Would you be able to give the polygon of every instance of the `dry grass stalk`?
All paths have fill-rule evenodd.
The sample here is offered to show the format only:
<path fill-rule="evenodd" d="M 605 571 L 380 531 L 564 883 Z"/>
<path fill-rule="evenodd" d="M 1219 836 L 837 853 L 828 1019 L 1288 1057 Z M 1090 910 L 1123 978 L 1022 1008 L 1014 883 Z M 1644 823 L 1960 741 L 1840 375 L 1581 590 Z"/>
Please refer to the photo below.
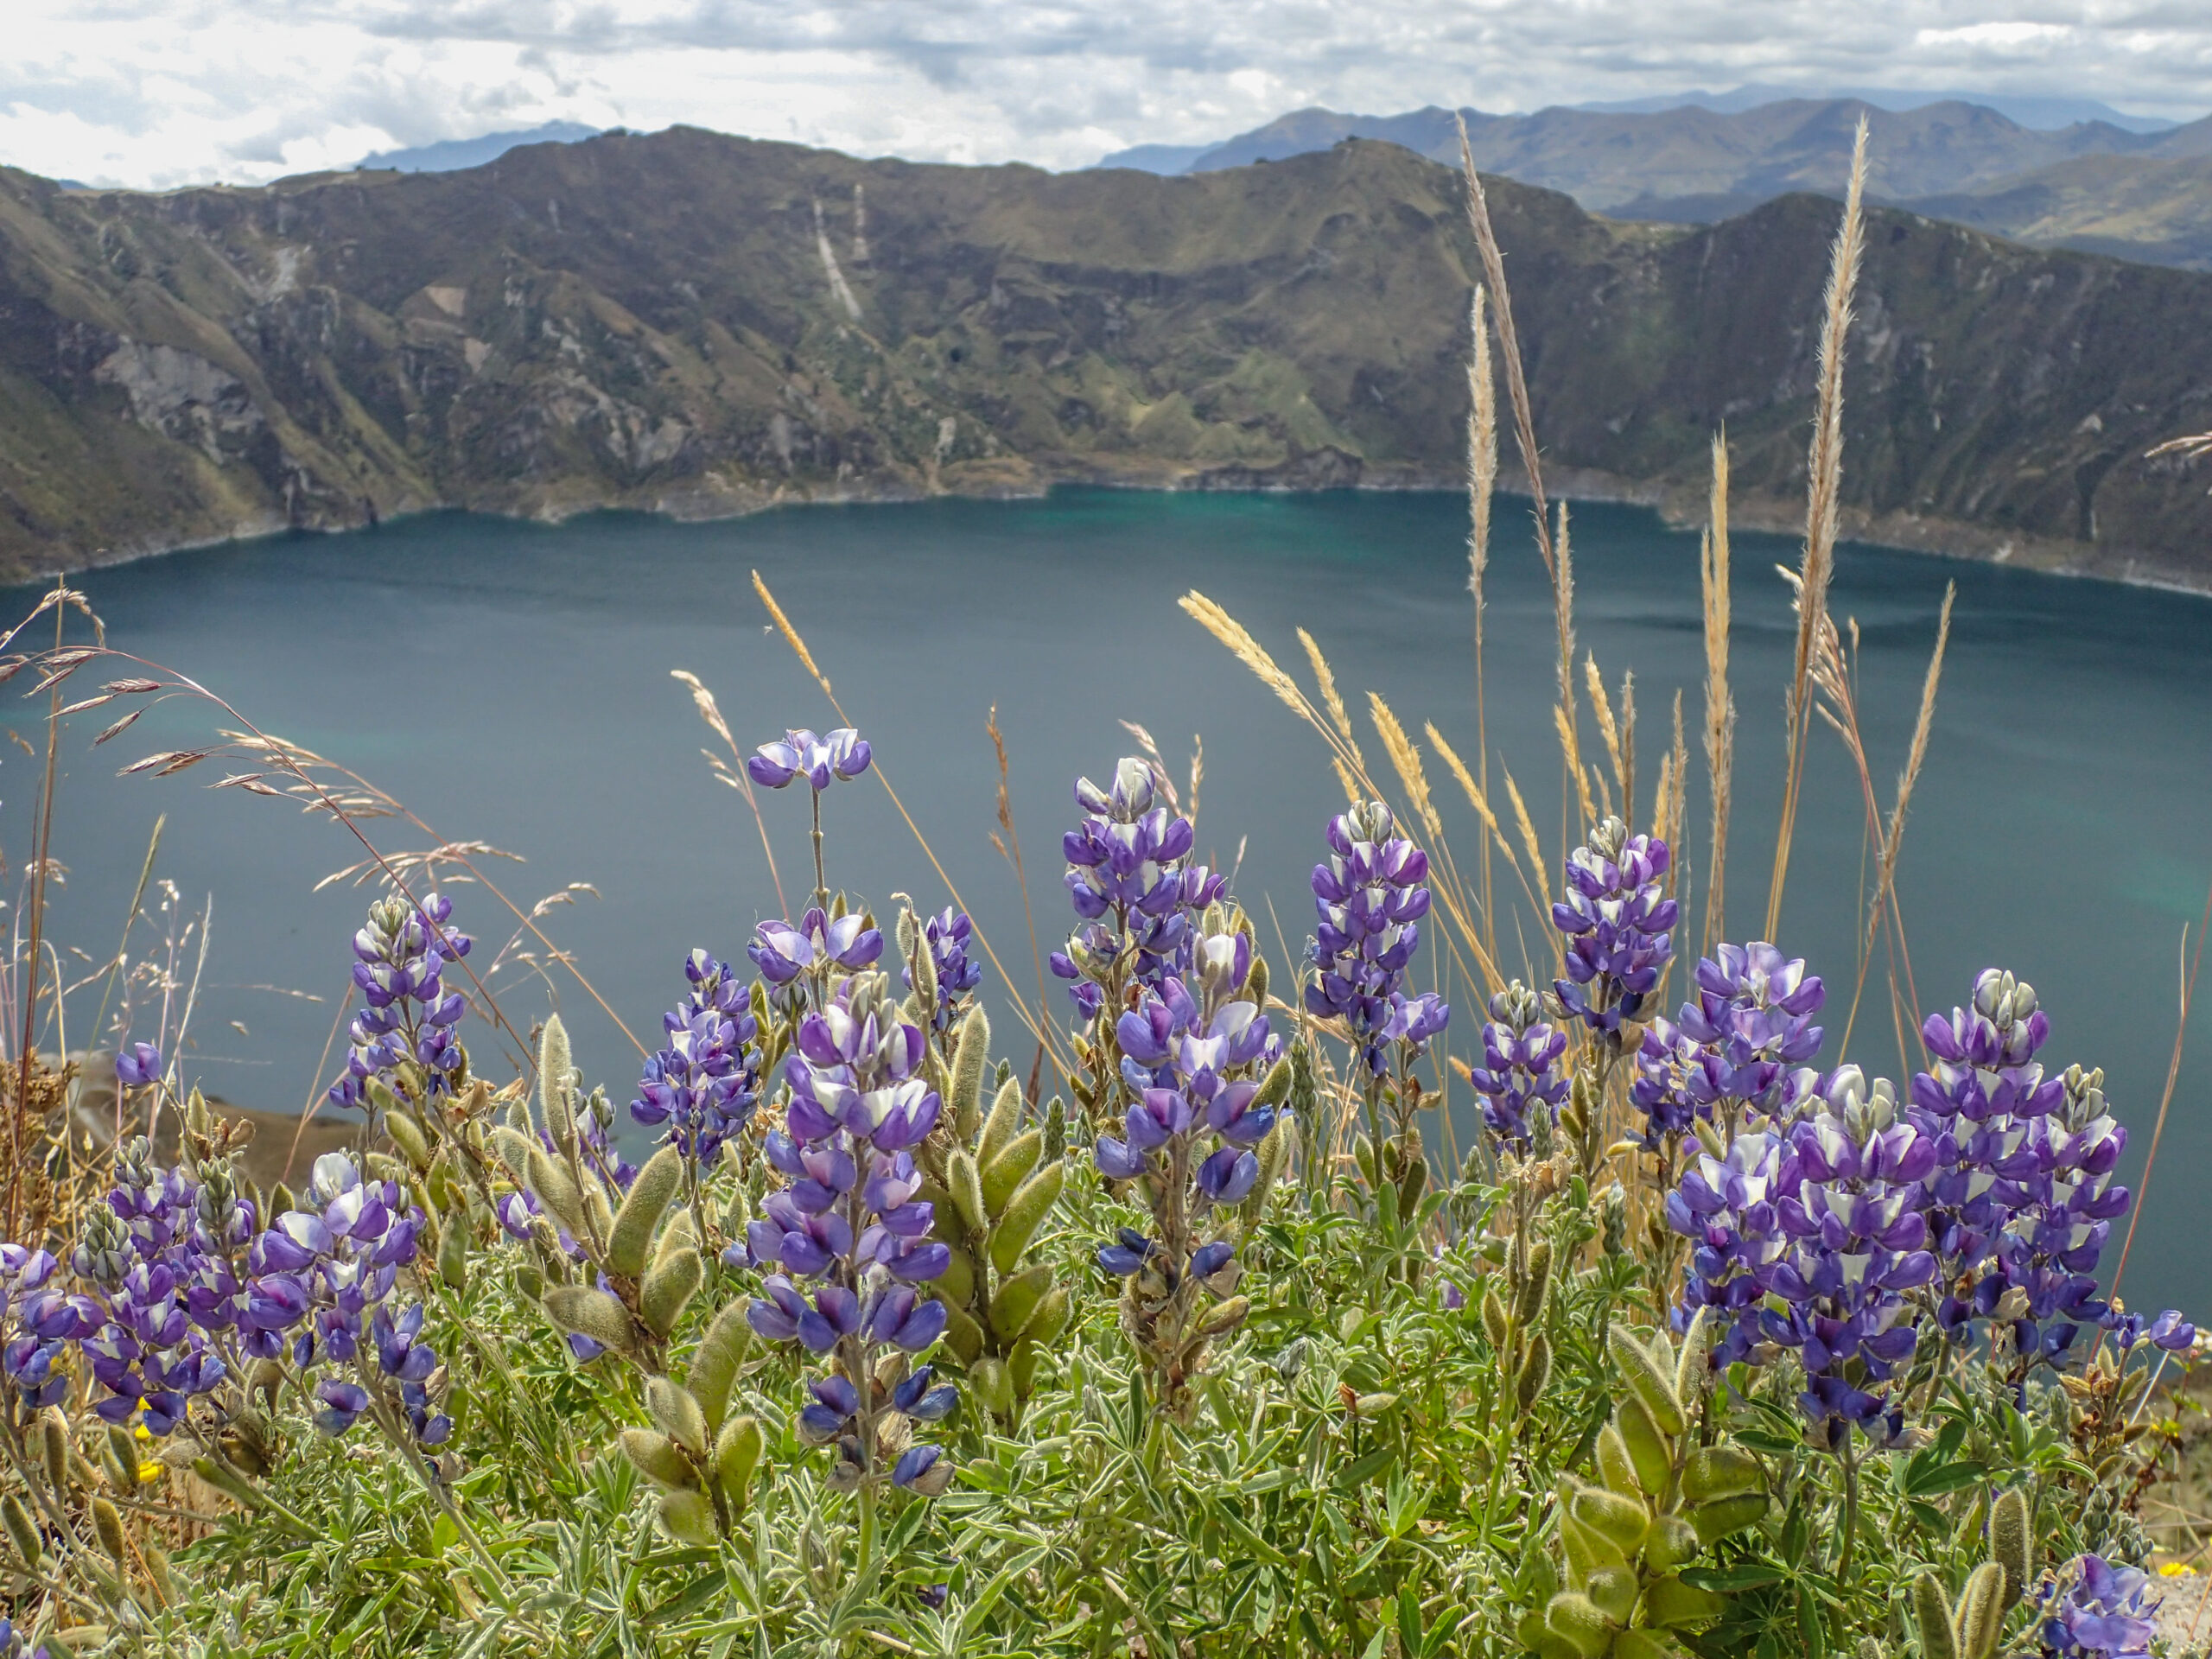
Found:
<path fill-rule="evenodd" d="M 696 674 L 685 670 L 674 670 L 671 676 L 690 689 L 696 710 L 730 751 L 731 760 L 727 762 L 710 751 L 702 750 L 714 775 L 742 795 L 754 817 L 781 913 L 790 913 L 759 801 L 743 765 L 744 754 L 720 709 L 715 696 Z"/>
<path fill-rule="evenodd" d="M 1627 785 L 1627 767 L 1624 760 L 1621 728 L 1616 718 L 1593 653 L 1586 654 L 1585 664 L 1586 687 L 1615 779 L 1621 785 L 1625 817 L 1632 813 L 1633 798 Z"/>
<path fill-rule="evenodd" d="M 1301 626 L 1296 632 L 1316 676 L 1317 685 L 1332 721 L 1351 753 L 1352 766 L 1359 771 L 1365 769 L 1349 715 L 1336 684 L 1332 671 L 1313 637 Z"/>
<path fill-rule="evenodd" d="M 1407 735 L 1401 722 L 1379 694 L 1370 691 L 1370 715 L 1392 766 L 1430 837 L 1441 836 L 1442 823 L 1433 807 L 1430 789 L 1417 748 Z"/>
<path fill-rule="evenodd" d="M 1733 736 L 1737 717 L 1728 674 L 1732 602 L 1728 514 L 1729 466 L 1725 430 L 1712 440 L 1713 469 L 1708 525 L 1700 550 L 1706 660 L 1704 747 L 1711 787 L 1710 846 L 1702 954 L 1709 954 L 1724 929 L 1726 856 L 1732 789 Z"/>
<path fill-rule="evenodd" d="M 1471 302 L 1470 410 L 1468 429 L 1468 485 L 1470 502 L 1469 585 L 1473 604 L 1473 634 L 1478 773 L 1483 792 L 1487 794 L 1487 745 L 1484 621 L 1485 601 L 1484 582 L 1488 561 L 1497 461 L 1496 390 L 1488 328 L 1486 289 L 1478 283 Z M 1480 874 L 1485 950 L 1496 956 L 1490 841 L 1483 842 Z"/>
<path fill-rule="evenodd" d="M 1425 724 L 1425 734 L 1453 774 L 1488 831 L 1485 848 L 1492 846 L 1506 858 L 1510 868 L 1520 882 L 1532 908 L 1537 906 L 1536 897 L 1512 847 L 1504 836 L 1499 822 L 1482 786 L 1433 722 Z M 1484 944 L 1486 952 L 1494 957 L 1490 936 L 1486 934 Z"/>
<path fill-rule="evenodd" d="M 1038 994 L 1038 1024 L 1050 1026 L 1048 994 L 1021 849 L 1011 805 L 1010 766 L 1003 734 L 996 717 L 996 703 L 993 703 L 987 717 L 987 734 L 992 744 L 998 771 L 995 817 L 1000 830 L 992 838 L 1013 868 L 1022 899 L 1025 923 L 1032 946 Z M 1193 792 L 1195 797 L 1196 779 L 1194 761 Z"/>
<path fill-rule="evenodd" d="M 1814 433 L 1808 454 L 1808 520 L 1798 598 L 1799 622 L 1793 675 L 1786 705 L 1789 744 L 1785 788 L 1767 910 L 1765 938 L 1776 937 L 1803 770 L 1804 749 L 1809 719 L 1808 689 L 1819 623 L 1825 618 L 1838 529 L 1842 449 L 1842 372 L 1854 290 L 1863 256 L 1862 200 L 1866 174 L 1867 123 L 1862 115 L 1855 137 L 1853 165 L 1843 217 L 1834 244 L 1819 350 L 1819 381 Z"/>
<path fill-rule="evenodd" d="M 1574 585 L 1568 504 L 1559 503 L 1553 567 L 1554 613 L 1559 649 L 1557 672 L 1559 691 L 1558 725 L 1565 767 L 1573 782 L 1582 824 L 1592 823 L 1592 802 L 1580 746 L 1578 713 L 1573 676 L 1574 637 L 1573 614 Z M 1573 824 L 1562 824 L 1562 848 L 1573 845 L 1579 839 Z"/>
<path fill-rule="evenodd" d="M 1889 817 L 1881 835 L 1874 892 L 1868 906 L 1857 990 L 1853 1003 L 1854 1016 L 1879 924 L 1895 905 L 1895 876 L 1910 801 L 1926 757 L 1956 592 L 1955 583 L 1948 583 L 1939 618 L 1938 633 L 1924 679 L 1913 736 Z"/>
<path fill-rule="evenodd" d="M 1509 769 L 1504 774 L 1506 785 L 1529 862 L 1536 881 L 1541 905 L 1540 917 L 1548 922 L 1552 901 L 1544 861 L 1530 815 Z"/>

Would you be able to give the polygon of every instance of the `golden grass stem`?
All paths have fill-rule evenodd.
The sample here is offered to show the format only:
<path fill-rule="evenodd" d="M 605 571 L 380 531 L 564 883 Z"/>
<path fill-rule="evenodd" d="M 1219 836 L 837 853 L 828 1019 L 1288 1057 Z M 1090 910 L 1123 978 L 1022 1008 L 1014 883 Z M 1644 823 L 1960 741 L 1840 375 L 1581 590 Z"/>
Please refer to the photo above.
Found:
<path fill-rule="evenodd" d="M 1725 874 L 1732 785 L 1733 740 L 1736 714 L 1728 677 L 1732 604 L 1728 514 L 1729 462 L 1725 429 L 1714 435 L 1712 444 L 1712 475 L 1708 525 L 1700 547 L 1700 576 L 1706 660 L 1704 747 L 1710 783 L 1710 822 L 1707 887 L 1701 954 L 1709 955 L 1725 927 Z"/>
<path fill-rule="evenodd" d="M 1867 123 L 1862 115 L 1854 140 L 1853 158 L 1843 218 L 1834 239 L 1819 350 L 1819 382 L 1814 432 L 1809 448 L 1807 529 L 1798 595 L 1799 620 L 1792 677 L 1786 705 L 1788 743 L 1785 786 L 1765 922 L 1765 938 L 1777 936 L 1802 783 L 1809 719 L 1809 680 L 1819 624 L 1825 617 L 1838 531 L 1842 448 L 1843 366 L 1854 293 L 1863 256 L 1862 200 L 1866 166 Z"/>
<path fill-rule="evenodd" d="M 1486 678 L 1484 663 L 1484 579 L 1489 556 L 1492 510 L 1497 467 L 1496 390 L 1486 315 L 1487 294 L 1483 283 L 1477 283 L 1471 304 L 1470 409 L 1468 429 L 1468 484 L 1470 505 L 1469 587 L 1471 594 L 1478 750 L 1477 773 L 1481 791 L 1487 795 Z M 1496 952 L 1491 841 L 1482 842 L 1480 876 L 1484 950 L 1494 959 Z"/>

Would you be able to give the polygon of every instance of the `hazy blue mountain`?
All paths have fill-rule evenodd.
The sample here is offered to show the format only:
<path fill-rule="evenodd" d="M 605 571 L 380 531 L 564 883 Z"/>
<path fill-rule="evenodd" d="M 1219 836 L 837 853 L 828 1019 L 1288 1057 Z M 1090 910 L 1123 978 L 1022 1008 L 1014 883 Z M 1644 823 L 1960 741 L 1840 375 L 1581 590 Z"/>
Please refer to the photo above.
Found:
<path fill-rule="evenodd" d="M 357 164 L 359 169 L 389 169 L 409 173 L 451 171 L 487 164 L 518 146 L 547 143 L 572 143 L 595 137 L 600 130 L 573 122 L 554 121 L 530 130 L 490 133 L 474 138 L 442 141 L 422 146 L 372 154 Z"/>
<path fill-rule="evenodd" d="M 1961 91 L 1918 92 L 1895 88 L 1841 88 L 1816 96 L 1858 99 L 1882 109 L 1902 112 L 1943 103 L 1967 103 L 1994 110 L 2025 129 L 2054 131 L 2078 124 L 2101 122 L 2130 132 L 2162 132 L 2179 124 L 2164 118 L 2126 113 L 2094 99 L 2012 95 Z M 1698 107 L 1722 113 L 1739 113 L 1770 103 L 1815 96 L 1803 90 L 1755 82 L 1720 93 L 1696 91 L 1628 100 L 1584 103 L 1573 107 L 1602 113 L 1651 113 L 1684 107 Z"/>
<path fill-rule="evenodd" d="M 1191 163 L 1216 146 L 1211 143 L 1177 145 L 1153 143 L 1139 145 L 1109 154 L 1094 164 L 1091 170 L 1118 168 L 1128 168 L 1164 175 L 1178 175 L 1188 170 Z"/>

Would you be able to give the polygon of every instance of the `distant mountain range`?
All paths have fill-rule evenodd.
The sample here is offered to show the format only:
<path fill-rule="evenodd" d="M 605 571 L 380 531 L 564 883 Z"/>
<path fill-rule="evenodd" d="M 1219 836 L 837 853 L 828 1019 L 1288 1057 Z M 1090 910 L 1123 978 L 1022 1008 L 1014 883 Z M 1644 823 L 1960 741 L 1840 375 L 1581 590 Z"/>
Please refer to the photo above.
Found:
<path fill-rule="evenodd" d="M 2026 129 L 2056 130 L 2081 123 L 2101 123 L 2134 132 L 2157 132 L 2180 124 L 2167 119 L 2125 113 L 2097 100 L 2057 97 L 2021 96 L 1960 91 L 1910 91 L 1903 89 L 1843 87 L 1825 90 L 1819 97 L 1853 99 L 1889 111 L 1907 111 L 1941 103 L 1967 103 L 1992 109 Z M 1808 99 L 1805 89 L 1754 82 L 1720 94 L 1698 91 L 1621 101 L 1584 103 L 1573 107 L 1599 112 L 1656 112 L 1680 107 L 1696 106 L 1724 113 L 1742 112 L 1765 104 Z"/>
<path fill-rule="evenodd" d="M 1462 111 L 1478 166 L 1524 181 L 1567 192 L 1586 208 L 1616 217 L 1679 223 L 1715 223 L 1794 190 L 1840 194 L 1847 178 L 1850 131 L 1863 113 L 1872 127 L 1870 188 L 1876 199 L 2022 239 L 2200 269 L 2212 264 L 2212 198 L 2201 162 L 2212 156 L 2212 118 L 2149 131 L 2088 118 L 2055 129 L 2027 125 L 1985 104 L 1951 100 L 1895 110 L 1859 98 L 1744 103 L 1758 88 L 1700 103 L 1693 93 L 1655 109 L 1551 109 L 1521 117 Z M 1319 109 L 1301 110 L 1212 147 L 1142 146 L 1100 162 L 1178 175 L 1282 160 L 1353 138 L 1387 140 L 1446 163 L 1459 156 L 1453 112 L 1433 107 L 1395 116 L 1364 117 Z M 2104 107 L 2052 100 L 2056 113 Z"/>
<path fill-rule="evenodd" d="M 264 188 L 83 193 L 0 168 L 0 571 L 46 570 L 283 526 L 332 530 L 442 505 L 545 518 L 617 505 L 702 518 L 809 499 L 1035 493 L 1058 480 L 1218 488 L 1453 484 L 1462 474 L 1469 294 L 1478 271 L 1455 173 L 1393 143 L 1357 142 L 1269 164 L 1177 177 L 879 162 L 683 129 L 522 147 L 469 171 L 330 173 Z M 2212 401 L 2212 276 L 2018 245 L 1907 213 L 1873 212 L 1849 356 L 1846 530 L 1873 540 L 2212 589 L 2212 463 L 2143 458 L 2162 439 L 2205 427 Z M 1786 525 L 1801 517 L 1818 308 L 1836 207 L 1796 193 L 1717 226 L 1662 226 L 1592 217 L 1566 195 L 1499 178 L 1491 190 L 1554 489 L 1700 508 L 1710 434 L 1726 426 L 1741 522 Z"/>
<path fill-rule="evenodd" d="M 514 148 L 534 143 L 579 142 L 596 136 L 602 130 L 568 121 L 550 121 L 533 129 L 489 133 L 474 138 L 436 142 L 430 144 L 372 154 L 356 164 L 359 169 L 387 169 L 405 172 L 435 172 L 458 170 L 489 164 Z"/>

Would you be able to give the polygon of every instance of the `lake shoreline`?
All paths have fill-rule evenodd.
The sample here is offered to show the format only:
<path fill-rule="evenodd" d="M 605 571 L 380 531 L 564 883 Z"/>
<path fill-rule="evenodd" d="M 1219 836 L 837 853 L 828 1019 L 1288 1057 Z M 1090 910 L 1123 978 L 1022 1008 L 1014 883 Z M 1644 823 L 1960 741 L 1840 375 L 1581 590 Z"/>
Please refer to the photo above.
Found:
<path fill-rule="evenodd" d="M 904 479 L 842 480 L 825 489 L 782 485 L 772 489 L 728 486 L 642 499 L 625 494 L 536 505 L 430 501 L 341 522 L 292 524 L 271 515 L 242 523 L 226 534 L 145 543 L 51 568 L 40 574 L 58 576 L 287 535 L 335 537 L 430 514 L 456 512 L 556 526 L 595 512 L 633 512 L 688 524 L 729 521 L 798 506 L 890 505 L 941 499 L 1041 500 L 1057 489 L 1088 487 L 1171 493 L 1299 494 L 1342 490 L 1370 493 L 1461 493 L 1464 478 L 1425 466 L 1364 462 L 1331 450 L 1273 467 L 1200 467 L 1137 457 L 1051 456 L 1020 467 L 994 467 L 930 488 Z M 2212 598 L 2212 564 L 2201 571 L 2172 566 L 2163 555 L 2007 532 L 1955 519 L 1844 508 L 1840 539 L 1863 545 Z M 1689 534 L 1706 521 L 1706 486 L 1669 479 L 1639 480 L 1597 469 L 1557 467 L 1545 476 L 1553 501 L 1637 505 L 1652 509 L 1669 530 Z M 1802 533 L 1803 501 L 1763 493 L 1738 493 L 1730 499 L 1732 528 L 1785 535 Z M 1500 493 L 1527 497 L 1526 474 L 1504 465 L 1497 482 Z"/>

